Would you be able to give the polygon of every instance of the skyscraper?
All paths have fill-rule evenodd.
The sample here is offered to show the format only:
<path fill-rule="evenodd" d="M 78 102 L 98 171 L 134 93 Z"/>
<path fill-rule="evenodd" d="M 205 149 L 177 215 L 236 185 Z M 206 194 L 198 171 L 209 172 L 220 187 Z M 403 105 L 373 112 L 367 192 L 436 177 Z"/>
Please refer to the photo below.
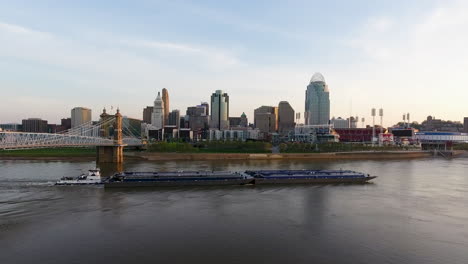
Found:
<path fill-rule="evenodd" d="M 27 119 L 23 119 L 22 122 L 22 131 L 24 132 L 43 133 L 47 133 L 48 131 L 48 121 L 40 119 L 41 118 L 29 118 Z"/>
<path fill-rule="evenodd" d="M 160 95 L 160 93 L 159 91 L 156 99 L 154 102 L 153 112 L 152 114 L 151 125 L 158 130 L 163 128 L 164 124 L 164 105 Z"/>
<path fill-rule="evenodd" d="M 211 111 L 210 128 L 222 130 L 225 130 L 229 128 L 229 123 L 228 119 L 229 115 L 229 97 L 227 93 L 225 93 L 221 90 L 216 90 L 216 92 L 212 94 L 211 99 Z"/>
<path fill-rule="evenodd" d="M 209 116 L 210 114 L 209 108 L 209 104 L 207 102 L 202 102 L 201 105 L 202 107 L 203 105 L 206 109 L 206 115 Z"/>
<path fill-rule="evenodd" d="M 168 124 L 169 112 L 169 97 L 168 90 L 165 88 L 163 88 L 162 91 L 162 98 L 164 110 L 164 125 L 166 125 Z"/>
<path fill-rule="evenodd" d="M 272 133 L 277 132 L 278 128 L 278 107 L 268 106 L 262 106 L 254 110 L 254 126 L 255 128 L 259 128 L 261 132 L 266 133 Z"/>
<path fill-rule="evenodd" d="M 188 117 L 190 129 L 193 131 L 197 131 L 207 129 L 209 125 L 209 119 L 207 114 L 206 116 L 206 107 L 203 105 L 197 105 L 199 106 L 188 107 L 186 113 Z"/>
<path fill-rule="evenodd" d="M 64 130 L 70 129 L 71 127 L 71 118 L 62 118 L 61 121 L 61 126 L 62 126 Z"/>
<path fill-rule="evenodd" d="M 91 109 L 86 108 L 82 107 L 76 107 L 71 110 L 71 128 L 77 127 L 83 124 L 91 121 Z"/>
<path fill-rule="evenodd" d="M 279 103 L 278 110 L 278 132 L 283 135 L 287 135 L 290 131 L 294 130 L 295 124 L 295 111 L 287 101 L 282 101 Z"/>
<path fill-rule="evenodd" d="M 312 77 L 306 91 L 305 108 L 305 125 L 321 125 L 328 124 L 330 119 L 330 109 L 329 90 L 324 78 L 322 74 L 316 72 Z"/>
<path fill-rule="evenodd" d="M 151 124 L 152 120 L 153 106 L 147 106 L 147 107 L 143 109 L 143 122 L 149 124 Z"/>
<path fill-rule="evenodd" d="M 178 129 L 180 126 L 180 111 L 176 109 L 177 110 L 173 110 L 169 113 L 168 124 L 166 125 L 173 125 L 177 127 Z"/>

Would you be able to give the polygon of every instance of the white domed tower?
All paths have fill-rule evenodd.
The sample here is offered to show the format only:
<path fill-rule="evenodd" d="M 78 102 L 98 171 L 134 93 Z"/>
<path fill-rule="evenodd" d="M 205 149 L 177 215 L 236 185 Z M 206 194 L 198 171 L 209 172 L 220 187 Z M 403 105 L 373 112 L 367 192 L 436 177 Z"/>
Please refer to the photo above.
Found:
<path fill-rule="evenodd" d="M 305 112 L 305 125 L 328 125 L 330 118 L 330 102 L 328 85 L 326 84 L 325 79 L 321 73 L 315 73 L 312 77 L 309 84 L 306 89 Z"/>
<path fill-rule="evenodd" d="M 159 91 L 156 99 L 154 102 L 154 106 L 152 114 L 151 123 L 151 125 L 157 129 L 161 129 L 163 128 L 164 120 L 164 106 L 163 101 L 160 95 L 160 93 Z"/>

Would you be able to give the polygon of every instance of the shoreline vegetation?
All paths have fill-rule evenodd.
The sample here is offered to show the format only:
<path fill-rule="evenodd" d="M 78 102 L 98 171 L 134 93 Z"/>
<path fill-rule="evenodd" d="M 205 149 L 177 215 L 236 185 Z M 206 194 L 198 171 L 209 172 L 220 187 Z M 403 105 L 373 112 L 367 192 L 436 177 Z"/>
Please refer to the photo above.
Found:
<path fill-rule="evenodd" d="M 125 159 L 158 161 L 162 160 L 226 160 L 231 159 L 235 160 L 264 159 L 375 159 L 403 159 L 429 157 L 433 155 L 433 151 L 425 151 L 415 148 L 395 146 L 373 146 L 361 144 L 331 143 L 314 144 L 306 143 L 282 143 L 274 147 L 268 142 L 230 142 L 216 141 L 214 142 L 199 142 L 194 144 L 182 142 L 161 142 L 149 144 L 146 150 L 135 151 L 129 150 L 124 151 Z M 54 148 L 11 150 L 0 150 L 0 159 L 7 160 L 94 160 L 96 156 L 96 148 Z M 453 156 L 458 156 L 468 151 L 468 143 L 454 146 Z"/>
<path fill-rule="evenodd" d="M 149 144 L 147 147 L 147 152 L 184 153 L 272 153 L 272 144 L 265 142 L 259 142 L 249 141 L 245 142 L 231 141 L 211 141 L 209 142 L 198 142 L 193 144 L 189 143 L 181 142 L 161 142 Z"/>
<path fill-rule="evenodd" d="M 8 150 L 0 150 L 0 159 L 3 158 L 48 158 L 52 157 L 56 158 L 58 157 L 66 159 L 73 158 L 86 158 L 90 157 L 95 158 L 96 156 L 96 148 L 40 148 L 38 149 L 30 149 Z"/>

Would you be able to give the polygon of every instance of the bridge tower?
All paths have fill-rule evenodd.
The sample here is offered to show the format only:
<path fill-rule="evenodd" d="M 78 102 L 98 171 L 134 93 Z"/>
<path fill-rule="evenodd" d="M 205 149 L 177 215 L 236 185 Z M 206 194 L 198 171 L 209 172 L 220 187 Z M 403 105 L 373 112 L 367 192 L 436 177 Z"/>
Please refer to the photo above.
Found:
<path fill-rule="evenodd" d="M 122 116 L 120 113 L 119 109 L 117 109 L 117 113 L 115 115 L 114 132 L 114 136 L 113 145 L 107 146 L 97 146 L 97 163 L 123 163 L 123 148 L 124 146 L 122 138 Z M 104 108 L 103 114 L 101 114 L 101 118 L 107 118 L 111 115 L 107 115 Z M 100 132 L 102 136 L 106 136 L 106 130 Z"/>
<path fill-rule="evenodd" d="M 104 123 L 103 124 L 100 128 L 99 136 L 105 138 L 110 138 L 110 129 L 111 125 L 109 122 L 105 122 L 113 118 L 115 117 L 106 113 L 106 109 L 104 107 L 103 112 L 100 116 L 100 122 Z"/>

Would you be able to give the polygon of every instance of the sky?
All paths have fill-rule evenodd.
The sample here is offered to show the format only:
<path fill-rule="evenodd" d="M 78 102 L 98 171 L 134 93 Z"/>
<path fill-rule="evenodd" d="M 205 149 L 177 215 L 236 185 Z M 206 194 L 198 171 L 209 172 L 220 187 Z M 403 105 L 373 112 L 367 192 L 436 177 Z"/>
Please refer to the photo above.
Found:
<path fill-rule="evenodd" d="M 198 1 L 116 0 L 89 1 L 45 0 L 40 1 L 0 0 L 0 123 L 20 122 L 23 118 L 38 117 L 57 124 L 61 118 L 69 117 L 71 108 L 79 106 L 93 109 L 93 119 L 97 119 L 103 108 L 119 107 L 124 115 L 141 119 L 143 108 L 152 104 L 158 92 L 165 88 L 169 91 L 170 109 L 179 109 L 183 114 L 187 107 L 208 101 L 215 90 L 227 92 L 230 98 L 230 116 L 240 116 L 244 111 L 252 123 L 254 109 L 263 105 L 278 105 L 279 101 L 288 101 L 297 112 L 303 112 L 306 87 L 315 71 L 323 74 L 330 90 L 331 117 L 357 116 L 366 118 L 366 123 L 371 123 L 371 108 L 384 108 L 384 126 L 390 126 L 402 120 L 402 113 L 410 113 L 412 121 L 422 122 L 429 115 L 446 120 L 461 121 L 468 111 L 468 1 L 451 0 L 337 1 L 290 0 L 286 1 L 225 1 L 203 0 Z"/>

